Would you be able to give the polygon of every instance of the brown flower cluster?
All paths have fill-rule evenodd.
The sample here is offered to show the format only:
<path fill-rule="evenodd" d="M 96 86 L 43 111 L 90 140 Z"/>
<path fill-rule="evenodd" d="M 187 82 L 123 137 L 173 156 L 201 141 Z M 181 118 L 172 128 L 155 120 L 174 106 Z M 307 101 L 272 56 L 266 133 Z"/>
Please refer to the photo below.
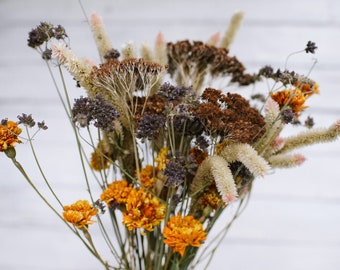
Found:
<path fill-rule="evenodd" d="M 134 101 L 133 104 L 129 104 L 131 110 L 134 110 L 134 116 L 136 120 L 139 120 L 143 114 L 161 114 L 165 111 L 166 103 L 166 99 L 160 95 L 156 94 L 148 97 L 134 97 Z"/>
<path fill-rule="evenodd" d="M 248 101 L 238 94 L 228 93 L 226 95 L 222 94 L 221 90 L 217 90 L 212 88 L 206 88 L 202 95 L 203 102 L 193 109 L 193 114 L 199 117 L 203 123 L 207 134 L 218 135 L 223 138 L 227 137 L 233 140 L 244 143 L 252 143 L 262 136 L 265 132 L 264 128 L 265 124 L 263 117 L 257 109 L 251 107 Z"/>
<path fill-rule="evenodd" d="M 177 74 L 177 76 L 189 76 L 193 73 L 197 75 L 196 79 L 203 80 L 206 70 L 214 77 L 221 75 L 231 75 L 231 82 L 236 82 L 242 85 L 248 85 L 255 82 L 256 76 L 246 74 L 244 65 L 235 57 L 229 56 L 229 51 L 225 48 L 220 48 L 206 44 L 200 41 L 195 41 L 192 43 L 186 39 L 175 43 L 169 42 L 167 45 L 167 49 L 169 68 L 169 72 L 172 77 L 176 76 L 176 71 L 180 65 L 184 74 L 181 75 Z M 190 70 L 194 68 L 194 73 Z"/>

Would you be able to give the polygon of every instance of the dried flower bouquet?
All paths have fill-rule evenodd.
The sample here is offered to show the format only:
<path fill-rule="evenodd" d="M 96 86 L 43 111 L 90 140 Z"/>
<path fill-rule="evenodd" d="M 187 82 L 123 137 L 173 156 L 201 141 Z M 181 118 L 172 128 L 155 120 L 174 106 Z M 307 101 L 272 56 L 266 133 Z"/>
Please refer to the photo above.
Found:
<path fill-rule="evenodd" d="M 26 139 L 31 146 L 37 163 L 32 140 L 31 128 L 36 127 L 35 122 L 31 115 L 21 114 L 17 122 L 5 119 L 0 122 L 0 151 L 7 155 L 42 199 L 77 236 L 106 269 L 193 269 L 203 261 L 208 265 L 216 249 L 232 223 L 242 211 L 251 194 L 251 189 L 255 179 L 263 176 L 274 168 L 290 168 L 301 164 L 306 158 L 292 151 L 298 148 L 317 143 L 332 141 L 338 138 L 340 133 L 340 121 L 327 128 L 314 130 L 312 118 L 306 120 L 306 131 L 286 138 L 279 136 L 286 126 L 300 123 L 300 116 L 307 107 L 305 103 L 313 95 L 319 93 L 318 84 L 308 77 L 287 70 L 281 71 L 267 66 L 252 74 L 247 73 L 245 67 L 235 56 L 231 56 L 228 49 L 242 18 L 242 13 L 236 13 L 222 39 L 216 33 L 206 42 L 185 40 L 176 42 L 165 42 L 162 33 L 157 36 L 154 49 L 143 43 L 138 57 L 136 46 L 128 44 L 120 51 L 113 48 L 105 30 L 102 20 L 97 14 L 93 14 L 89 21 L 101 60 L 99 65 L 88 59 L 80 59 L 70 48 L 68 35 L 63 27 L 43 22 L 29 33 L 28 45 L 39 52 L 51 71 L 51 64 L 57 64 L 63 85 L 59 88 L 55 74 L 51 72 L 57 90 L 74 130 L 83 167 L 84 176 L 89 192 L 89 200 L 81 199 L 67 206 L 61 201 L 41 170 L 46 183 L 60 207 L 54 207 L 37 188 L 16 158 L 16 145 Z M 240 87 L 254 84 L 265 79 L 273 85 L 268 91 L 246 98 L 237 93 L 228 92 L 228 87 L 232 84 Z M 214 238 L 207 249 L 204 244 L 223 211 L 231 204 L 238 205 L 234 215 L 221 233 Z M 85 89 L 87 95 L 78 98 L 72 103 L 69 98 L 63 75 L 65 69 L 73 76 L 79 87 Z M 96 248 L 90 231 L 97 225 L 113 258 L 103 258 Z M 314 53 L 317 48 L 313 42 L 308 42 L 304 53 Z M 216 89 L 212 86 L 219 81 L 228 81 L 222 89 Z M 48 129 L 43 121 L 37 124 L 38 131 Z M 102 194 L 93 194 L 92 185 L 98 185 Z M 27 139 L 21 138 L 22 126 L 27 132 Z M 85 149 L 89 144 L 93 150 L 90 156 Z M 89 175 L 88 170 L 93 171 L 93 180 Z M 110 224 L 103 218 L 108 217 Z"/>

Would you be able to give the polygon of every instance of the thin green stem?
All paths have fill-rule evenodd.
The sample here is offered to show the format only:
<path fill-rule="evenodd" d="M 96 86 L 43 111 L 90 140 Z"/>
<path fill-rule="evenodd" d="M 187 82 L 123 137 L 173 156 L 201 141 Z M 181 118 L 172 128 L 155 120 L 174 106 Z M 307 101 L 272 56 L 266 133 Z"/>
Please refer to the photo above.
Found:
<path fill-rule="evenodd" d="M 64 219 L 59 213 L 50 203 L 42 194 L 37 188 L 31 180 L 22 166 L 15 158 L 13 158 L 11 159 L 16 168 L 17 168 L 24 177 L 28 183 L 33 189 L 36 193 L 51 210 L 56 214 L 58 218 L 62 220 L 65 224 L 74 234 L 78 236 L 78 237 L 85 245 L 90 252 L 94 255 L 95 255 L 93 250 L 91 248 L 80 235 L 77 230 L 73 227 L 67 222 Z"/>
<path fill-rule="evenodd" d="M 32 153 L 34 157 L 34 159 L 38 167 L 38 169 L 44 180 L 49 190 L 52 194 L 53 196 L 57 201 L 62 208 L 63 206 L 63 205 L 58 197 L 51 186 L 46 176 L 43 171 L 39 161 L 37 157 L 35 149 L 32 142 L 32 137 L 30 137 L 30 135 L 28 127 L 26 125 L 26 130 L 28 137 L 28 139 Z"/>

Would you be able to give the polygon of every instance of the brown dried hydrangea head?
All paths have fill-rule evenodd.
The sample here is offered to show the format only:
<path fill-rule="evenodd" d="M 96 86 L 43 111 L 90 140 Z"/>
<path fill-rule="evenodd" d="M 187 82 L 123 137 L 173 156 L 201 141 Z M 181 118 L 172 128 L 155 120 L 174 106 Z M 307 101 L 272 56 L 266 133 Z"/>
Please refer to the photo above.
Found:
<path fill-rule="evenodd" d="M 222 140 L 226 137 L 238 142 L 247 143 L 253 143 L 263 135 L 265 131 L 264 128 L 265 123 L 263 117 L 257 109 L 251 107 L 248 101 L 238 94 L 227 93 L 226 96 L 220 92 L 222 91 L 211 88 L 206 88 L 202 95 L 203 102 L 192 109 L 193 114 L 199 117 L 204 124 L 206 133 L 216 137 L 220 136 Z"/>

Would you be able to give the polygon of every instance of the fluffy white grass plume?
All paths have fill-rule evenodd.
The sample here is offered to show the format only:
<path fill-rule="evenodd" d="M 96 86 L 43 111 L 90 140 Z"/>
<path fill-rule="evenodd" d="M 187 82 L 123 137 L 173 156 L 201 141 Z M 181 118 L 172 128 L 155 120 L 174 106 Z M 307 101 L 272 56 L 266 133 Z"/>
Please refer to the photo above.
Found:
<path fill-rule="evenodd" d="M 233 162 L 238 161 L 242 162 L 249 170 L 255 176 L 263 176 L 269 171 L 270 167 L 267 161 L 257 153 L 257 152 L 251 145 L 244 143 L 235 143 L 228 145 L 221 151 L 220 155 L 229 163 Z"/>

